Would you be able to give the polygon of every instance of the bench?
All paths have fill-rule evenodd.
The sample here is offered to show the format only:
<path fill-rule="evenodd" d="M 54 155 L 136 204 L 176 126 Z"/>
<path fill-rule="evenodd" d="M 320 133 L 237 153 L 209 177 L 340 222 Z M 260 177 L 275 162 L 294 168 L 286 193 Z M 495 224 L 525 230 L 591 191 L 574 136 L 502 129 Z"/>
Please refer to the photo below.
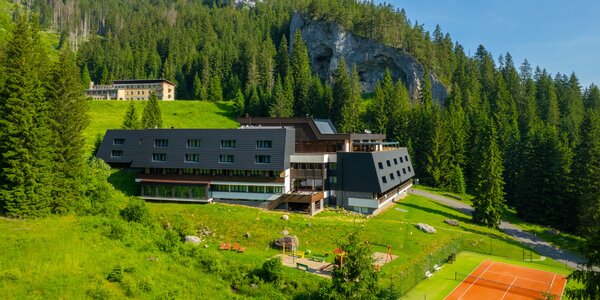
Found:
<path fill-rule="evenodd" d="M 309 271 L 309 269 L 308 265 L 302 264 L 301 263 L 297 263 L 297 269 L 304 269 L 304 271 Z"/>
<path fill-rule="evenodd" d="M 435 271 L 439 271 L 442 267 L 443 266 L 438 266 L 436 263 L 433 267 Z"/>
<path fill-rule="evenodd" d="M 425 277 L 428 279 L 433 275 L 430 271 L 426 271 L 425 273 Z"/>
<path fill-rule="evenodd" d="M 325 258 L 324 256 L 315 254 L 315 255 L 312 256 L 312 260 L 314 261 L 323 262 L 321 263 L 325 262 Z"/>

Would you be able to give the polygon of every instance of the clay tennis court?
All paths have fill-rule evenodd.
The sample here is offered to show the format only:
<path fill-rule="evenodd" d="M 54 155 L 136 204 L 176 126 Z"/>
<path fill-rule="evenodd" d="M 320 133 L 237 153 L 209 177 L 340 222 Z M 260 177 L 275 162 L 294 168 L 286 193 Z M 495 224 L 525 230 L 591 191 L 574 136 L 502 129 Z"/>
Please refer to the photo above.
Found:
<path fill-rule="evenodd" d="M 566 276 L 550 272 L 537 270 L 524 267 L 486 260 L 479 265 L 471 274 L 463 275 L 457 274 L 458 280 L 462 279 L 461 284 L 452 291 L 445 299 L 450 300 L 457 299 L 472 300 L 489 299 L 515 299 L 519 300 L 532 299 L 546 299 L 543 293 L 548 292 L 557 297 L 554 299 L 561 299 L 566 282 Z"/>

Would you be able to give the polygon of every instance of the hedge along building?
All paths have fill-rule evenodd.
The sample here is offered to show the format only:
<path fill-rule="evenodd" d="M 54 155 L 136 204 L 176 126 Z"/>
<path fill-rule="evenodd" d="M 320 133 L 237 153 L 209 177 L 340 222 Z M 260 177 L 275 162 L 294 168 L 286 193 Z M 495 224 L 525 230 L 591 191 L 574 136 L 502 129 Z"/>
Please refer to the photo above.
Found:
<path fill-rule="evenodd" d="M 313 214 L 322 210 L 325 205 L 342 207 L 356 212 L 375 214 L 398 198 L 404 196 L 411 185 L 414 174 L 406 148 L 401 148 L 395 143 L 382 142 L 386 136 L 378 134 L 338 134 L 330 121 L 307 118 L 251 118 L 238 120 L 241 124 L 240 129 L 157 129 L 135 130 L 108 130 L 96 155 L 113 167 L 130 169 L 136 172 L 136 180 L 140 185 L 140 197 L 149 200 L 157 200 L 195 202 L 230 201 L 261 205 L 270 209 L 285 209 Z"/>

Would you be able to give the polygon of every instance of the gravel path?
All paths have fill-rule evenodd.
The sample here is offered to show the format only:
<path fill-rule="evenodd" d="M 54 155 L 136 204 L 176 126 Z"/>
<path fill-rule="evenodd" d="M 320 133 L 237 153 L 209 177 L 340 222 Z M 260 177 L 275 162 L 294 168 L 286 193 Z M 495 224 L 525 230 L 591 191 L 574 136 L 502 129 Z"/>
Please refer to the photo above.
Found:
<path fill-rule="evenodd" d="M 567 265 L 572 268 L 576 268 L 586 261 L 582 257 L 566 250 L 562 250 L 529 232 L 524 231 L 518 227 L 506 221 L 502 221 L 498 229 L 511 236 L 522 244 L 532 249 L 542 255 L 553 259 Z M 462 202 L 440 195 L 417 189 L 411 189 L 409 193 L 425 197 L 454 208 L 468 215 L 471 215 L 474 209 L 470 206 Z"/>

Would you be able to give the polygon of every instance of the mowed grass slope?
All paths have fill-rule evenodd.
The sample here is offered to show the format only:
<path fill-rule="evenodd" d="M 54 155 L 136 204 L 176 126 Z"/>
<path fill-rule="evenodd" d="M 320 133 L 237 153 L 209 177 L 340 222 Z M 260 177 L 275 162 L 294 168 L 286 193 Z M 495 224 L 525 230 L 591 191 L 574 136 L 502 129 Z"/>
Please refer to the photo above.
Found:
<path fill-rule="evenodd" d="M 10 298 L 40 297 L 45 298 L 77 298 L 83 294 L 91 295 L 96 292 L 118 298 L 130 295 L 141 298 L 163 298 L 168 294 L 181 298 L 194 298 L 200 295 L 209 295 L 213 298 L 231 298 L 238 294 L 230 286 L 235 283 L 220 273 L 212 274 L 202 270 L 199 258 L 212 257 L 224 264 L 243 269 L 232 273 L 241 276 L 249 276 L 247 270 L 259 268 L 265 260 L 279 252 L 268 246 L 286 230 L 300 239 L 300 250 L 310 250 L 314 253 L 331 253 L 352 229 L 361 228 L 363 239 L 371 245 L 373 251 L 385 252 L 388 244 L 399 258 L 382 268 L 381 283 L 388 284 L 390 278 L 399 278 L 415 261 L 425 257 L 448 240 L 463 238 L 477 250 L 486 251 L 486 240 L 493 239 L 494 253 L 504 256 L 518 257 L 523 250 L 521 246 L 499 232 L 472 224 L 462 213 L 413 194 L 381 215 L 371 218 L 350 214 L 327 211 L 312 217 L 292 213 L 288 221 L 281 220 L 282 212 L 275 212 L 240 206 L 217 204 L 208 205 L 163 203 L 148 203 L 153 219 L 153 227 L 130 223 L 118 238 L 113 238 L 115 227 L 107 225 L 116 222 L 102 217 L 55 217 L 39 220 L 18 220 L 0 219 L 0 232 L 4 238 L 0 242 L 0 294 Z M 196 256 L 188 257 L 161 250 L 159 246 L 165 226 L 194 234 L 198 228 L 209 228 L 211 233 L 198 248 Z M 284 278 L 297 282 L 298 288 L 315 290 L 324 279 L 298 270 L 285 268 Z M 107 281 L 107 276 L 117 265 L 134 270 L 125 274 L 125 284 Z M 248 249 L 245 253 L 216 250 L 220 242 L 238 243 Z M 274 292 L 273 287 L 260 285 L 257 289 L 248 288 L 251 292 L 250 296 L 263 297 Z M 438 234 L 424 234 L 413 226 L 418 222 L 426 222 L 438 230 Z M 442 221 L 450 216 L 462 222 L 460 227 L 451 227 Z M 555 267 L 561 264 L 547 260 L 541 263 Z M 396 281 L 400 289 L 404 283 Z M 159 261 L 148 260 L 155 256 Z M 244 236 L 250 232 L 250 239 Z M 333 260 L 330 254 L 326 260 Z"/>
<path fill-rule="evenodd" d="M 236 121 L 231 102 L 185 101 L 160 101 L 159 104 L 162 112 L 163 122 L 163 127 L 168 128 L 235 128 L 239 125 Z M 107 129 L 120 129 L 130 101 L 102 100 L 88 100 L 90 122 L 84 133 L 86 140 L 86 146 L 88 151 L 92 149 L 93 144 L 98 136 L 103 136 Z M 140 118 L 147 101 L 134 101 L 138 114 Z"/>

